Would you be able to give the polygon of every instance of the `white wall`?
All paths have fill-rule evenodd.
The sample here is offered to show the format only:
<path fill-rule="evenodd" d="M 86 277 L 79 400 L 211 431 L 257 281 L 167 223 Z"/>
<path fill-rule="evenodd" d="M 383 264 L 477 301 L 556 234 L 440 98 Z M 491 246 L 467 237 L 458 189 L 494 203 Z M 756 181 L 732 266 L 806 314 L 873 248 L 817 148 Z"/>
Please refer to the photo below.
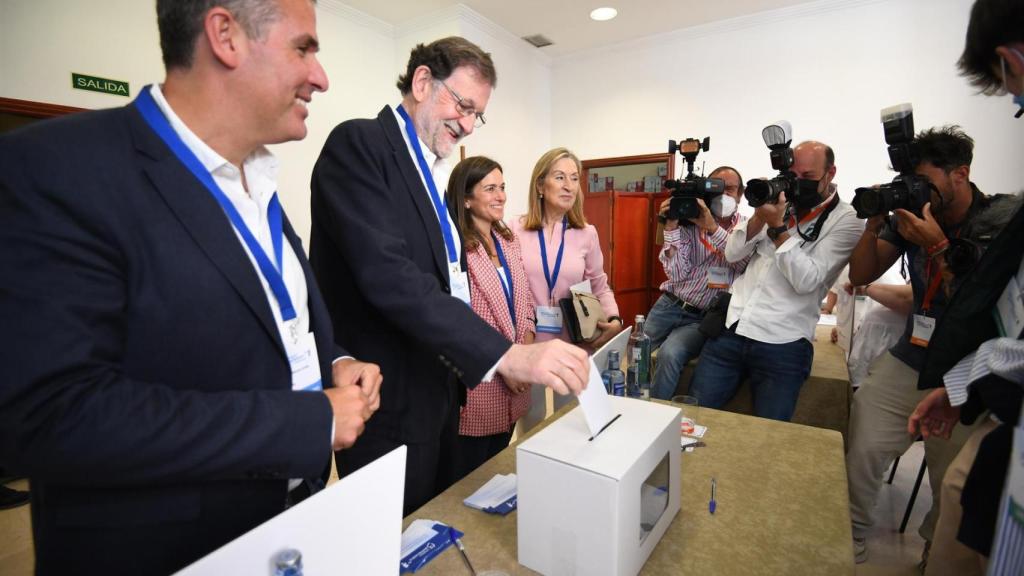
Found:
<path fill-rule="evenodd" d="M 829 0 L 681 31 L 560 59 L 552 65 L 552 144 L 573 147 L 584 159 L 664 151 L 668 139 L 711 136 L 711 150 L 697 159 L 705 161 L 708 173 L 717 164 L 732 164 L 748 179 L 771 173 L 770 160 L 759 133 L 764 126 L 782 118 L 792 122 L 795 140 L 817 139 L 833 145 L 837 156 L 837 182 L 845 199 L 851 199 L 854 187 L 892 179 L 878 112 L 882 107 L 908 101 L 914 104 L 916 129 L 957 122 L 976 140 L 972 179 L 987 193 L 1019 191 L 1024 187 L 1024 165 L 1019 160 L 1024 140 L 1024 122 L 1011 118 L 1015 110 L 1007 98 L 977 97 L 954 68 L 962 48 L 972 0 Z"/>
<path fill-rule="evenodd" d="M 142 86 L 161 79 L 163 75 L 154 3 L 135 0 L 106 0 L 104 10 L 97 10 L 92 2 L 59 0 L 1 0 L 0 5 L 0 96 L 87 108 L 104 108 L 126 105 L 130 98 L 72 89 L 71 76 L 74 72 L 129 82 L 132 98 Z"/>
<path fill-rule="evenodd" d="M 391 101 L 395 76 L 391 67 L 394 57 L 394 45 L 390 26 L 349 8 L 335 0 L 318 0 L 318 34 L 321 45 L 319 57 L 329 78 L 330 86 L 326 92 L 314 95 L 307 121 L 309 131 L 305 140 L 272 146 L 272 152 L 280 158 L 279 190 L 283 205 L 297 233 L 302 237 L 307 248 L 310 228 L 310 179 L 314 165 L 329 134 L 336 125 L 347 119 L 375 117 L 383 105 Z"/>
<path fill-rule="evenodd" d="M 332 83 L 329 92 L 314 96 L 306 140 L 273 147 L 282 160 L 280 191 L 286 209 L 300 235 L 309 236 L 309 177 L 329 130 L 347 118 L 374 116 L 384 104 L 395 104 L 401 99 L 394 84 L 414 44 L 460 33 L 494 55 L 499 81 L 487 110 L 488 124 L 464 141 L 469 155 L 486 154 L 503 163 L 509 188 L 508 216 L 525 211 L 529 175 L 536 159 L 551 146 L 565 145 L 587 158 L 662 152 L 669 138 L 712 136 L 712 151 L 701 156 L 709 169 L 721 163 L 735 164 L 748 179 L 771 171 L 760 128 L 780 118 L 790 119 L 797 139 L 817 138 L 832 144 L 837 151 L 838 181 L 847 199 L 855 186 L 891 179 L 877 111 L 885 105 L 913 101 L 917 128 L 959 122 L 977 141 L 973 178 L 985 192 L 1018 191 L 1024 184 L 1024 165 L 1018 161 L 1024 140 L 1024 121 L 1013 121 L 1009 99 L 977 97 L 953 68 L 962 46 L 971 0 L 828 0 L 680 31 L 554 60 L 461 5 L 394 28 L 335 0 L 318 1 L 321 59 Z M 163 77 L 153 1 L 107 0 L 101 10 L 86 0 L 1 0 L 0 5 L 0 96 L 90 108 L 125 105 L 126 98 L 71 89 L 71 71 L 128 81 L 133 92 Z"/>
<path fill-rule="evenodd" d="M 0 96 L 87 108 L 103 108 L 127 105 L 130 98 L 71 89 L 71 71 L 129 82 L 132 99 L 145 84 L 162 81 L 163 75 L 154 1 L 126 0 L 106 0 L 101 11 L 94 3 L 83 0 L 1 0 L 0 19 Z M 320 0 L 318 7 L 318 31 L 321 43 L 320 59 L 331 83 L 328 92 L 314 95 L 307 124 L 310 130 L 305 140 L 271 147 L 281 160 L 279 194 L 296 231 L 307 240 L 310 226 L 309 205 L 309 185 L 312 168 L 331 129 L 338 123 L 349 118 L 374 116 L 383 104 L 395 100 L 393 28 L 333 0 Z"/>
<path fill-rule="evenodd" d="M 319 57 L 330 79 L 329 91 L 314 96 L 308 121 L 309 133 L 305 140 L 271 147 L 281 160 L 279 190 L 283 205 L 299 235 L 307 240 L 310 226 L 309 183 L 312 169 L 331 128 L 349 118 L 374 117 L 383 105 L 400 103 L 400 95 L 394 83 L 404 70 L 412 46 L 448 35 L 463 35 L 493 54 L 500 80 L 487 111 L 488 125 L 464 141 L 469 155 L 488 154 L 504 165 L 509 185 L 509 215 L 526 211 L 526 184 L 534 162 L 548 147 L 550 140 L 550 84 L 547 58 L 530 46 L 462 5 L 395 28 L 334 0 L 319 0 L 317 13 L 321 50 Z M 163 80 L 163 70 L 153 1 L 107 0 L 100 11 L 94 3 L 83 0 L 1 0 L 0 9 L 0 96 L 87 108 L 102 108 L 126 105 L 129 98 L 71 89 L 71 71 L 129 82 L 132 99 L 143 85 Z"/>

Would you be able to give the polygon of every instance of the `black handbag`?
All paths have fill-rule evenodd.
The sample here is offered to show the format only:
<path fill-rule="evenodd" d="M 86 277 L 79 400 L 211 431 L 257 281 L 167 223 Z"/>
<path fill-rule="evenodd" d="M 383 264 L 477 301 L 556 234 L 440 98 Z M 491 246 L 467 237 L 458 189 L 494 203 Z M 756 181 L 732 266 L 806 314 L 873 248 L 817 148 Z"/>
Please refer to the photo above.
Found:
<path fill-rule="evenodd" d="M 576 344 L 593 341 L 600 336 L 602 330 L 597 327 L 597 321 L 606 322 L 606 317 L 598 299 L 593 294 L 581 292 L 570 291 L 570 297 L 559 299 L 559 305 L 568 333 L 572 342 Z"/>

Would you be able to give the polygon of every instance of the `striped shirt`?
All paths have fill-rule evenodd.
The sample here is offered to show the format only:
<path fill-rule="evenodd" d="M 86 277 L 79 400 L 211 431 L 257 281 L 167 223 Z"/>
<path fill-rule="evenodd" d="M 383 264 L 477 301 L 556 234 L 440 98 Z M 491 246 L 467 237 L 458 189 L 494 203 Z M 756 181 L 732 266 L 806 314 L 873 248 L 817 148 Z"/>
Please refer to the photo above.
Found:
<path fill-rule="evenodd" d="M 996 338 L 985 342 L 975 351 L 964 358 L 944 376 L 944 383 L 951 406 L 960 406 L 967 401 L 970 384 L 992 374 L 1024 386 L 1024 341 L 1010 338 Z"/>
<path fill-rule="evenodd" d="M 1020 485 L 1024 480 L 1021 476 L 1024 468 L 1024 429 L 1017 427 L 1014 431 L 1014 440 L 1009 463 L 1009 472 L 998 515 L 995 535 L 989 560 L 987 575 L 992 576 L 1015 575 L 1024 574 L 1024 502 L 1019 501 L 1014 497 L 1014 493 L 1020 494 Z"/>
<path fill-rule="evenodd" d="M 737 213 L 733 215 L 727 227 L 719 226 L 713 234 L 707 235 L 698 225 L 684 225 L 672 230 L 665 230 L 664 235 L 665 241 L 659 257 L 668 278 L 659 288 L 664 292 L 671 293 L 683 301 L 703 309 L 709 305 L 716 295 L 728 289 L 708 288 L 708 274 L 711 267 L 727 268 L 729 286 L 744 271 L 750 256 L 730 264 L 725 260 L 724 252 L 729 232 L 734 226 L 745 219 Z"/>

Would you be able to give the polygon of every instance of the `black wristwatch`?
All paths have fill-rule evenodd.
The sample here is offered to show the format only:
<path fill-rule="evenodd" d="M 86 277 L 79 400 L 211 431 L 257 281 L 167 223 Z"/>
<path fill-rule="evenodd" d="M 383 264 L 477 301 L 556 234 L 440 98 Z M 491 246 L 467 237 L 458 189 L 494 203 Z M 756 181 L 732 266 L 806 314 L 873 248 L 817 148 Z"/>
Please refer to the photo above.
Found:
<path fill-rule="evenodd" d="M 789 228 L 784 224 L 779 226 L 773 227 L 768 227 L 766 233 L 769 239 L 775 241 L 781 234 L 786 232 Z"/>
<path fill-rule="evenodd" d="M 624 322 L 620 316 L 611 316 L 607 318 L 607 322 L 610 323 L 617 320 L 620 324 L 620 326 L 624 326 Z"/>

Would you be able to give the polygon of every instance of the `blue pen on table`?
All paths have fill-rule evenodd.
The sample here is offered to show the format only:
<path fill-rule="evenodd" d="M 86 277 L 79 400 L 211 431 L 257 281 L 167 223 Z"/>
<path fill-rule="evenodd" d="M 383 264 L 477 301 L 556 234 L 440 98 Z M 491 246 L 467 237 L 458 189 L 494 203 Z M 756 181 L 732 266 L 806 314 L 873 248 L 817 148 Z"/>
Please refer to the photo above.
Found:
<path fill-rule="evenodd" d="M 716 479 L 712 477 L 711 482 L 711 497 L 709 503 L 709 512 L 714 515 L 716 508 Z"/>
<path fill-rule="evenodd" d="M 477 573 L 471 563 L 465 550 L 465 548 L 461 540 L 457 537 L 453 528 L 449 527 L 449 535 L 459 552 L 465 564 L 472 575 L 476 576 Z"/>

